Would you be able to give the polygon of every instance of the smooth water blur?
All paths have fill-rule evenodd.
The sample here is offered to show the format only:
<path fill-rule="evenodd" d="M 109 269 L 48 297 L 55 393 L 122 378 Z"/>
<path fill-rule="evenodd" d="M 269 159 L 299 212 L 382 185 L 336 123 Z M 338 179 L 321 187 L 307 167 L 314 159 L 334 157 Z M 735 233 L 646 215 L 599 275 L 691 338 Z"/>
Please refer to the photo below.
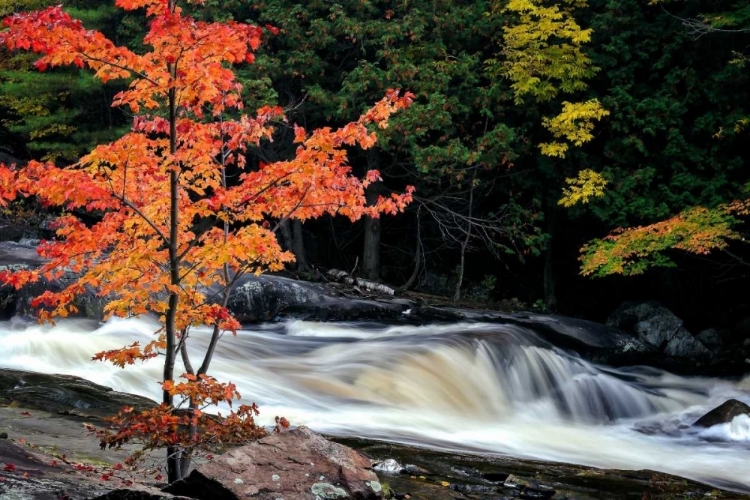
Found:
<path fill-rule="evenodd" d="M 737 417 L 733 422 L 699 431 L 689 425 L 706 411 L 732 397 L 750 402 L 750 383 L 701 378 L 686 378 L 649 368 L 613 369 L 592 364 L 543 342 L 533 331 L 517 326 L 476 323 L 421 326 L 293 322 L 259 326 L 222 339 L 209 372 L 219 380 L 235 382 L 246 400 L 259 403 L 262 423 L 270 423 L 277 414 L 287 417 L 292 423 L 335 435 L 381 439 L 456 451 L 491 453 L 612 468 L 660 470 L 722 486 L 750 490 L 747 460 L 750 455 L 750 418 Z M 76 375 L 120 390 L 159 399 L 161 367 L 159 358 L 124 370 L 90 360 L 93 353 L 151 339 L 158 324 L 147 318 L 110 321 L 103 325 L 84 320 L 66 320 L 53 327 L 16 319 L 0 323 L 0 367 Z M 194 366 L 208 331 L 196 331 L 191 336 Z"/>

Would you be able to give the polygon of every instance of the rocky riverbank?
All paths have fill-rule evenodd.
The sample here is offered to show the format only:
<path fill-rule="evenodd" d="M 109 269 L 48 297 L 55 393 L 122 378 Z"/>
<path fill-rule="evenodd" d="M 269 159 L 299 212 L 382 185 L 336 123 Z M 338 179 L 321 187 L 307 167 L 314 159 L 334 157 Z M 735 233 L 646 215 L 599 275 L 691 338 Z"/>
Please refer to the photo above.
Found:
<path fill-rule="evenodd" d="M 0 497 L 4 499 L 82 499 L 97 498 L 120 499 L 192 498 L 202 500 L 217 498 L 299 499 L 354 498 L 405 498 L 442 500 L 516 499 L 621 500 L 697 498 L 750 499 L 748 495 L 722 490 L 654 471 L 619 471 L 500 457 L 454 454 L 381 442 L 337 439 L 345 446 L 330 442 L 304 428 L 270 438 L 207 461 L 199 461 L 191 480 L 163 491 L 165 485 L 159 471 L 159 457 L 155 454 L 152 470 L 132 475 L 113 466 L 125 459 L 125 452 L 99 449 L 98 442 L 88 434 L 86 425 L 101 425 L 101 417 L 116 411 L 125 400 L 136 405 L 154 404 L 147 399 L 116 392 L 76 377 L 45 375 L 0 369 L 0 437 Z"/>

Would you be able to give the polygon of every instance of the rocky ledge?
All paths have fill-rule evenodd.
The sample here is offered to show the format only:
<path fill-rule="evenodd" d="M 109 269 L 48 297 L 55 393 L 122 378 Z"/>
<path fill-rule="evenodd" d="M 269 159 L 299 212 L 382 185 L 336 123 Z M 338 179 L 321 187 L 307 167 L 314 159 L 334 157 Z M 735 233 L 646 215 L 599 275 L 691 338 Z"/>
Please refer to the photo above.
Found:
<path fill-rule="evenodd" d="M 159 474 L 160 455 L 151 457 L 155 464 L 147 475 L 144 470 L 134 475 L 114 466 L 124 460 L 124 452 L 100 449 L 83 424 L 101 425 L 99 417 L 92 414 L 75 414 L 80 401 L 97 401 L 102 414 L 115 409 L 126 395 L 75 377 L 64 377 L 0 369 L 0 498 L 24 500 L 127 500 L 186 499 L 205 500 L 265 499 L 306 500 L 406 498 L 438 500 L 522 499 L 613 500 L 672 500 L 678 498 L 713 498 L 750 500 L 750 496 L 724 491 L 677 477 L 652 471 L 622 471 L 522 460 L 506 457 L 484 457 L 465 454 L 451 454 L 388 443 L 359 440 L 329 440 L 303 427 L 269 437 L 217 455 L 211 460 L 199 460 L 187 479 L 166 486 Z M 32 393 L 15 392 L 20 379 L 26 388 L 47 388 Z M 154 404 L 142 398 L 131 396 L 130 404 Z M 59 398 L 55 389 L 58 381 L 67 398 Z"/>

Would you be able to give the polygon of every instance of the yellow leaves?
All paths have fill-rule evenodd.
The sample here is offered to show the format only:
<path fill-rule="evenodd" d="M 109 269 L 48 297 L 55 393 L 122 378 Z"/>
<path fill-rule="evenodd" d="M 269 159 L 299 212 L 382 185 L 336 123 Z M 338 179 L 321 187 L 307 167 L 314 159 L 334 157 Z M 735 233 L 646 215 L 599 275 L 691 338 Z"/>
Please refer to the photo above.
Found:
<path fill-rule="evenodd" d="M 601 174 L 589 169 L 584 169 L 579 172 L 577 178 L 566 178 L 567 187 L 563 189 L 563 196 L 558 202 L 558 204 L 568 208 L 580 203 L 588 203 L 591 198 L 600 197 L 604 196 L 604 189 L 608 182 Z"/>
<path fill-rule="evenodd" d="M 543 126 L 551 132 L 555 138 L 564 139 L 571 142 L 576 146 L 580 146 L 593 139 L 594 122 L 608 115 L 609 111 L 605 110 L 596 98 L 582 103 L 563 102 L 563 108 L 560 114 L 552 118 L 544 117 L 542 120 Z M 567 144 L 556 142 L 539 145 L 544 155 L 563 158 L 568 148 Z"/>
<path fill-rule="evenodd" d="M 31 131 L 29 135 L 31 139 L 36 139 L 46 137 L 52 135 L 71 135 L 76 131 L 76 127 L 71 125 L 59 124 L 54 124 L 43 128 Z"/>
<path fill-rule="evenodd" d="M 542 154 L 546 156 L 564 158 L 566 153 L 569 148 L 568 144 L 560 142 L 553 142 L 549 143 L 543 143 L 539 145 Z"/>
<path fill-rule="evenodd" d="M 505 60 L 501 66 L 503 75 L 511 80 L 517 104 L 523 102 L 524 96 L 530 96 L 540 102 L 552 100 L 560 90 L 568 94 L 586 88 L 585 79 L 593 75 L 598 69 L 593 66 L 590 59 L 582 50 L 582 46 L 590 41 L 592 30 L 582 29 L 575 21 L 571 7 L 559 4 L 547 6 L 540 0 L 511 0 L 500 11 L 500 15 L 514 14 L 518 15 L 518 21 L 507 25 L 503 30 L 503 53 Z"/>
<path fill-rule="evenodd" d="M 574 94 L 587 89 L 586 80 L 596 74 L 598 70 L 584 51 L 584 46 L 591 41 L 592 30 L 580 27 L 574 17 L 574 9 L 586 6 L 586 0 L 570 0 L 562 2 L 546 2 L 542 0 L 510 0 L 502 7 L 495 6 L 496 15 L 516 15 L 515 22 L 508 23 L 503 29 L 503 53 L 505 60 L 501 62 L 495 59 L 489 60 L 487 66 L 490 73 L 498 73 L 511 81 L 515 103 L 520 104 L 529 97 L 537 102 L 550 102 L 560 94 Z M 540 144 L 541 153 L 548 156 L 564 158 L 570 143 L 578 147 L 591 140 L 594 122 L 609 114 L 595 98 L 581 103 L 563 102 L 563 110 L 556 116 L 543 118 L 542 123 L 557 140 Z"/>

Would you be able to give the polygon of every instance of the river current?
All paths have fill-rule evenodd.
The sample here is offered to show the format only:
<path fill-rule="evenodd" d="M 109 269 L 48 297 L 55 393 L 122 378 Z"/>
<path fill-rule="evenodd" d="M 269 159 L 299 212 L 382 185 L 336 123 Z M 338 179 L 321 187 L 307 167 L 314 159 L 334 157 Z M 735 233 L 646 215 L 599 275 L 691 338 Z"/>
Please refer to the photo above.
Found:
<path fill-rule="evenodd" d="M 728 488 L 750 491 L 750 418 L 740 416 L 730 423 L 702 430 L 690 426 L 702 414 L 733 396 L 750 404 L 750 378 L 737 382 L 705 378 L 682 377 L 646 367 L 615 369 L 590 363 L 545 342 L 530 330 L 515 326 L 479 323 L 415 326 L 292 321 L 258 326 L 222 339 L 209 372 L 219 380 L 236 382 L 245 402 L 258 402 L 262 423 L 271 423 L 276 415 L 332 435 L 371 438 L 454 451 L 504 455 L 609 468 L 658 470 Z M 93 353 L 151 339 L 157 323 L 148 318 L 115 319 L 103 324 L 85 320 L 64 320 L 51 327 L 16 318 L 0 323 L 0 367 L 76 375 L 118 390 L 160 399 L 160 359 L 122 369 L 91 361 Z M 199 364 L 198 356 L 206 331 L 193 334 L 193 364 Z"/>

